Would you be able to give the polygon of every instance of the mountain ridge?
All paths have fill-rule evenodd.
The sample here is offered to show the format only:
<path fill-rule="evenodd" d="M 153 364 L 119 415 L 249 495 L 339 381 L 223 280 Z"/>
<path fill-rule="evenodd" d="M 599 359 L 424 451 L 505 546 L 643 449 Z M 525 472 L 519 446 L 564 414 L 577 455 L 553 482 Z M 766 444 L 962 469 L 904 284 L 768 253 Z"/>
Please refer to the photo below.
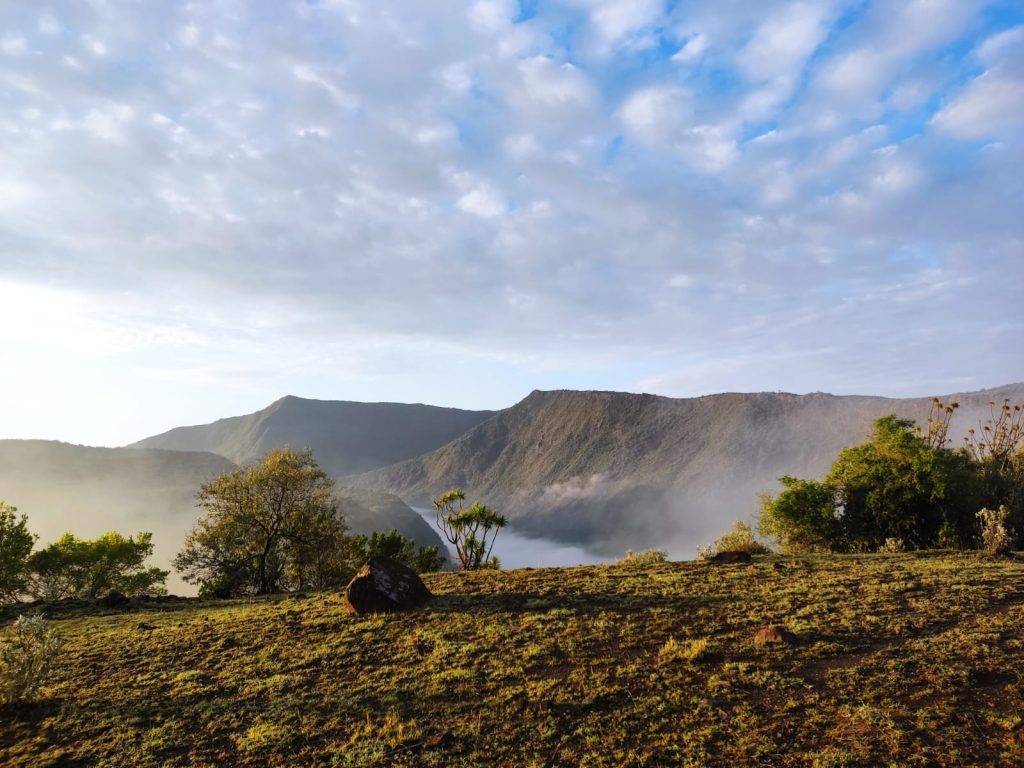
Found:
<path fill-rule="evenodd" d="M 631 546 L 654 546 L 683 537 L 687 549 L 714 535 L 735 518 L 749 517 L 756 509 L 757 492 L 775 490 L 780 475 L 820 476 L 842 448 L 864 440 L 874 419 L 892 412 L 924 424 L 933 398 L 888 398 L 875 396 L 777 393 L 725 393 L 689 398 L 601 391 L 536 390 L 517 404 L 500 412 L 443 447 L 422 456 L 349 478 L 349 482 L 395 493 L 413 505 L 421 505 L 448 487 L 458 486 L 507 512 L 514 523 L 525 531 L 598 547 L 605 553 Z M 989 400 L 1024 399 L 1024 383 L 942 396 L 962 403 L 951 434 L 957 439 L 986 414 Z"/>

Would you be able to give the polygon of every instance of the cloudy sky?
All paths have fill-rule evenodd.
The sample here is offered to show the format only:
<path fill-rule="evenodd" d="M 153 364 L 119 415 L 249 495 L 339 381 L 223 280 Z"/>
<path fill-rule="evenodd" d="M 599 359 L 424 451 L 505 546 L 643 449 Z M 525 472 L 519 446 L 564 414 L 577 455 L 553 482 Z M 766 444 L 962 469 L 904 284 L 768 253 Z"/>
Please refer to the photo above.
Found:
<path fill-rule="evenodd" d="M 415 401 L 469 407 L 506 407 L 535 388 L 619 389 L 685 396 L 728 389 L 927 395 L 1024 380 L 1024 5 L 1017 0 L 715 0 L 243 1 L 43 0 L 0 3 L 0 437 L 38 437 L 117 445 L 173 426 L 256 410 L 285 393 L 332 399 Z"/>

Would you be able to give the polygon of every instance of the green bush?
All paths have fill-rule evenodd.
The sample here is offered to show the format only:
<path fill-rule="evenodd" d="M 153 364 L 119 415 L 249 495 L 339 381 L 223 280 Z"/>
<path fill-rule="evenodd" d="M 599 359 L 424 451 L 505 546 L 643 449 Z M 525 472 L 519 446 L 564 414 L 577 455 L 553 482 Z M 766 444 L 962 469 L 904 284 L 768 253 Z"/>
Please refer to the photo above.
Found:
<path fill-rule="evenodd" d="M 0 642 L 0 701 L 7 703 L 27 702 L 35 700 L 62 648 L 63 640 L 57 632 L 49 628 L 41 615 L 29 617 L 20 616 Z"/>
<path fill-rule="evenodd" d="M 403 563 L 419 573 L 437 572 L 443 569 L 447 562 L 436 545 L 423 546 L 417 549 L 414 541 L 403 536 L 395 528 L 387 532 L 373 532 L 369 537 L 358 535 L 350 537 L 348 544 L 353 562 L 359 564 L 373 557 L 388 557 Z"/>

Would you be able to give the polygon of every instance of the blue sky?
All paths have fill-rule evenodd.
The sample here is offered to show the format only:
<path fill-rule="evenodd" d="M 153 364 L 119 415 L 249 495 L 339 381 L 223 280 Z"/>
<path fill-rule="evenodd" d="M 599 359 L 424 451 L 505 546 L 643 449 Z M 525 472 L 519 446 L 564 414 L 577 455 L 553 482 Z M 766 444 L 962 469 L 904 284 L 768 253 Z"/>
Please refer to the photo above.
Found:
<path fill-rule="evenodd" d="M 482 0 L 475 2 L 86 2 L 0 5 L 0 350 L 4 368 L 0 435 L 118 445 L 173 426 L 256 410 L 285 393 L 337 399 L 418 401 L 467 407 L 504 407 L 538 388 L 616 389 L 686 396 L 729 390 L 928 395 L 1024 380 L 1024 181 L 1024 3 L 971 0 L 828 1 Z"/>

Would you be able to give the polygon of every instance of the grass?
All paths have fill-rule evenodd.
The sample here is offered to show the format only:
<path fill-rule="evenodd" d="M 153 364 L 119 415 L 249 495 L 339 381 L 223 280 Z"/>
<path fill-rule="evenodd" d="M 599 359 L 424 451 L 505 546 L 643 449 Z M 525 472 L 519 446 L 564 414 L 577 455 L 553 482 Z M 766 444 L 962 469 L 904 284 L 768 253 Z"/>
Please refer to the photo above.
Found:
<path fill-rule="evenodd" d="M 437 596 L 426 611 L 392 616 L 347 616 L 337 594 L 298 599 L 168 603 L 53 621 L 68 640 L 64 655 L 39 704 L 0 709 L 0 766 L 224 766 L 561 766 L 1024 766 L 1024 562 L 963 554 L 925 553 L 801 558 L 756 558 L 752 566 L 667 563 L 642 568 L 611 566 L 432 575 L 426 581 Z M 781 624 L 797 634 L 796 644 L 755 645 L 752 636 L 765 624 Z"/>

